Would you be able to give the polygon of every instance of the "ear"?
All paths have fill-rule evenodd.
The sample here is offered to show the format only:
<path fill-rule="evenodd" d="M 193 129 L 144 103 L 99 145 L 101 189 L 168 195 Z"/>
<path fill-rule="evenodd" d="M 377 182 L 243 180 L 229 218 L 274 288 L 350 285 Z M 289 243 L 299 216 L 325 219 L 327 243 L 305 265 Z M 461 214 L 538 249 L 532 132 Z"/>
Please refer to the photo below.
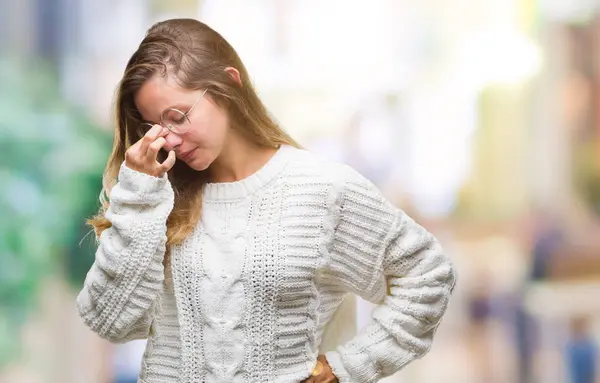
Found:
<path fill-rule="evenodd" d="M 225 70 L 237 84 L 241 86 L 243 85 L 241 79 L 240 73 L 239 72 L 236 68 L 232 67 L 226 67 Z"/>

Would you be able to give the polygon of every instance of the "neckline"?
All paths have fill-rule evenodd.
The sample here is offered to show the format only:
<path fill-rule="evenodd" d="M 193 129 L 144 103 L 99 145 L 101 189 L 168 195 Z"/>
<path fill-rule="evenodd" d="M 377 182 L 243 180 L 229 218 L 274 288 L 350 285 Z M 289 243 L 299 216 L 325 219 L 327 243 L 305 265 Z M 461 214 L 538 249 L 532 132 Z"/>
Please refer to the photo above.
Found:
<path fill-rule="evenodd" d="M 219 201 L 241 199 L 257 191 L 274 179 L 283 169 L 287 163 L 288 154 L 293 148 L 288 145 L 282 145 L 275 153 L 259 170 L 242 180 L 231 182 L 207 183 L 204 188 L 203 197 L 205 201 Z"/>

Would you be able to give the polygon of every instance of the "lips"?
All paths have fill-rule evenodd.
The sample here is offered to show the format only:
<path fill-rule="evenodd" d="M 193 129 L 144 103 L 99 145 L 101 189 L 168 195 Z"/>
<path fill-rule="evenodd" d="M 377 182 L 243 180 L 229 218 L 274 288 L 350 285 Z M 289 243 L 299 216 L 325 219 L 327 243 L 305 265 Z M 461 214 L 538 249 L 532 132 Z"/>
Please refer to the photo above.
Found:
<path fill-rule="evenodd" d="M 184 153 L 181 153 L 179 156 L 180 159 L 185 161 L 189 160 L 195 151 L 197 149 L 193 149 Z"/>

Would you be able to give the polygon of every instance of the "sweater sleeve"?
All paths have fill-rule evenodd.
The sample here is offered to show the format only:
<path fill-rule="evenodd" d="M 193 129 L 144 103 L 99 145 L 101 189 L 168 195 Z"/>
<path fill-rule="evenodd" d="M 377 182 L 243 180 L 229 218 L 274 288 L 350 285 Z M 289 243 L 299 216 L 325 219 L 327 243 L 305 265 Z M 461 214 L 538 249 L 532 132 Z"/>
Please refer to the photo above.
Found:
<path fill-rule="evenodd" d="M 335 229 L 329 264 L 330 276 L 347 290 L 358 295 L 371 302 L 379 304 L 373 312 L 373 322 L 349 342 L 326 354 L 328 360 L 340 382 L 367 383 L 375 382 L 398 371 L 412 361 L 425 355 L 431 347 L 434 334 L 446 309 L 455 284 L 455 272 L 451 261 L 444 253 L 439 243 L 432 235 L 384 198 L 373 184 L 351 169 L 343 189 L 338 223 Z"/>
<path fill-rule="evenodd" d="M 123 164 L 120 170 L 117 183 L 111 190 L 109 207 L 106 212 L 106 217 L 113 225 L 101 233 L 94 263 L 86 276 L 84 285 L 77 298 L 77 306 L 79 314 L 86 325 L 100 336 L 113 342 L 120 342 L 147 337 L 153 316 L 152 312 L 161 290 L 164 279 L 163 259 L 166 247 L 166 222 L 174 204 L 174 194 L 166 175 L 161 178 L 155 177 L 129 169 Z"/>

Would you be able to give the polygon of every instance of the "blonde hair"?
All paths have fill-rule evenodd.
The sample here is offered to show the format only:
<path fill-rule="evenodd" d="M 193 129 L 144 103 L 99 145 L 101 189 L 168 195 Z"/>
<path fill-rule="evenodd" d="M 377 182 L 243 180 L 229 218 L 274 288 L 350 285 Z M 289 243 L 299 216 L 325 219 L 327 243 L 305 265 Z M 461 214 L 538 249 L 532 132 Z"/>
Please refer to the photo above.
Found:
<path fill-rule="evenodd" d="M 112 152 L 108 160 L 103 176 L 103 188 L 100 194 L 101 208 L 97 215 L 88 220 L 98 236 L 112 224 L 104 217 L 109 204 L 110 192 L 115 183 L 127 149 L 142 137 L 138 128 L 141 122 L 141 117 L 134 104 L 134 97 L 144 83 L 155 76 L 173 76 L 182 88 L 190 90 L 205 89 L 216 104 L 227 109 L 231 125 L 251 141 L 261 146 L 276 148 L 283 144 L 299 146 L 290 136 L 283 131 L 270 115 L 251 84 L 247 71 L 235 50 L 221 35 L 202 22 L 192 19 L 171 19 L 153 25 L 128 62 L 118 88 L 115 101 L 115 112 L 116 122 Z M 167 221 L 167 245 L 180 244 L 192 231 L 201 215 L 202 189 L 206 182 L 203 172 L 194 171 L 178 160 L 175 165 L 167 174 L 175 193 L 174 207 Z M 241 86 L 224 69 L 228 67 L 236 68 L 240 73 Z M 160 160 L 164 160 L 166 154 L 162 153 Z"/>

